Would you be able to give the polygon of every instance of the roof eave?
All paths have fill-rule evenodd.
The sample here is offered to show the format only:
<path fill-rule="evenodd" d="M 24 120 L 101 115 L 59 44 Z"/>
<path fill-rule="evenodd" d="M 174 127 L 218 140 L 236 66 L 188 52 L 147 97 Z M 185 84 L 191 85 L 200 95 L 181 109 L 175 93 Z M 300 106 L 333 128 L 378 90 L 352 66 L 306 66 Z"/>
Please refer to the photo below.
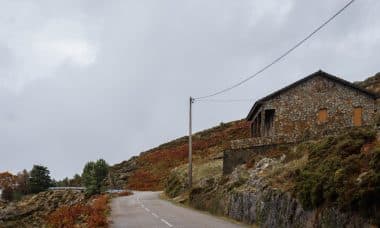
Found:
<path fill-rule="evenodd" d="M 259 100 L 256 102 L 255 103 L 248 114 L 246 118 L 247 121 L 251 121 L 253 116 L 254 116 L 255 112 L 255 110 L 259 108 L 262 104 L 261 100 Z"/>

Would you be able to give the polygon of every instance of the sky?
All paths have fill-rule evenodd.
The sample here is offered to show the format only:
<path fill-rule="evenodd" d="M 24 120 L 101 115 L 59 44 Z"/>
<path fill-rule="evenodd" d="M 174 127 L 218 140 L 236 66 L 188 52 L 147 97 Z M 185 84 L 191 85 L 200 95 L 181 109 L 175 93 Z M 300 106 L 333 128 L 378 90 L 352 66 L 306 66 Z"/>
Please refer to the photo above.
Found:
<path fill-rule="evenodd" d="M 247 77 L 291 47 L 343 6 L 348 1 L 244 0 L 193 0 L 189 1 L 159 0 L 109 0 L 68 0 L 64 1 L 48 0 L 1 0 L 0 21 L 0 171 L 8 170 L 15 173 L 24 169 L 30 170 L 35 163 L 47 166 L 56 180 L 82 172 L 83 167 L 87 161 L 103 158 L 110 164 L 118 163 L 155 146 L 187 134 L 188 130 L 188 96 L 203 96 L 227 87 Z M 378 15 L 380 4 L 379 0 L 358 0 L 334 21 L 292 54 L 259 76 L 241 86 L 213 99 L 252 99 L 252 101 L 227 103 L 206 101 L 194 103 L 193 131 L 209 128 L 220 123 L 244 118 L 255 100 L 314 72 L 320 69 L 350 81 L 360 81 L 380 71 L 380 19 Z"/>

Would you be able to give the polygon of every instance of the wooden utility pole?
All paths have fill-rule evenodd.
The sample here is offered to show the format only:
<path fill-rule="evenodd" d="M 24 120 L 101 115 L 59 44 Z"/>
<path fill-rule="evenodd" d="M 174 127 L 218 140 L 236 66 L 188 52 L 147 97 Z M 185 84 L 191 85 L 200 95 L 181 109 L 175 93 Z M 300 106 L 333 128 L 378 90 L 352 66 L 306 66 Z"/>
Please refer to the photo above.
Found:
<path fill-rule="evenodd" d="M 190 96 L 189 103 L 189 161 L 188 174 L 188 178 L 189 184 L 188 182 L 189 188 L 192 188 L 192 104 L 194 101 L 195 100 L 191 97 Z"/>

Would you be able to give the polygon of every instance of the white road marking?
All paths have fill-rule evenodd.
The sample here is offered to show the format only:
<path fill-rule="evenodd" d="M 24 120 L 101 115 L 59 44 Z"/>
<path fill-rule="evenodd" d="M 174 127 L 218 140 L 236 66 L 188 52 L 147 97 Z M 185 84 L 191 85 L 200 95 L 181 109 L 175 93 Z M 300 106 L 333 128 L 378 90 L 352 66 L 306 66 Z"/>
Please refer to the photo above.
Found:
<path fill-rule="evenodd" d="M 159 218 L 159 216 L 157 214 L 153 213 L 151 213 L 154 217 Z"/>
<path fill-rule="evenodd" d="M 146 208 L 144 209 L 148 212 L 150 212 L 150 209 Z"/>
<path fill-rule="evenodd" d="M 141 206 L 142 208 L 146 208 L 145 207 L 142 203 Z"/>
<path fill-rule="evenodd" d="M 161 221 L 170 227 L 173 227 L 173 225 L 168 222 L 164 219 L 161 219 Z"/>

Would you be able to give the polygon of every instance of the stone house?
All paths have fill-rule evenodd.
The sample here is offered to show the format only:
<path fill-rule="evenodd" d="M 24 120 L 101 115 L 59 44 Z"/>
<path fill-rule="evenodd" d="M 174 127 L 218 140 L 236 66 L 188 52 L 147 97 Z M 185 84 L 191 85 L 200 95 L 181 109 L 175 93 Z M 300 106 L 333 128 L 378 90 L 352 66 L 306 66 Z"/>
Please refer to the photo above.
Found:
<path fill-rule="evenodd" d="M 237 164 L 244 162 L 250 155 L 243 151 L 249 150 L 260 151 L 281 144 L 286 144 L 298 142 L 306 139 L 336 133 L 346 128 L 351 127 L 369 125 L 374 121 L 378 108 L 377 95 L 359 87 L 352 83 L 322 71 L 318 71 L 255 102 L 246 119 L 251 124 L 251 138 L 247 139 L 232 141 L 230 154 L 225 153 L 225 160 L 228 172 Z"/>

